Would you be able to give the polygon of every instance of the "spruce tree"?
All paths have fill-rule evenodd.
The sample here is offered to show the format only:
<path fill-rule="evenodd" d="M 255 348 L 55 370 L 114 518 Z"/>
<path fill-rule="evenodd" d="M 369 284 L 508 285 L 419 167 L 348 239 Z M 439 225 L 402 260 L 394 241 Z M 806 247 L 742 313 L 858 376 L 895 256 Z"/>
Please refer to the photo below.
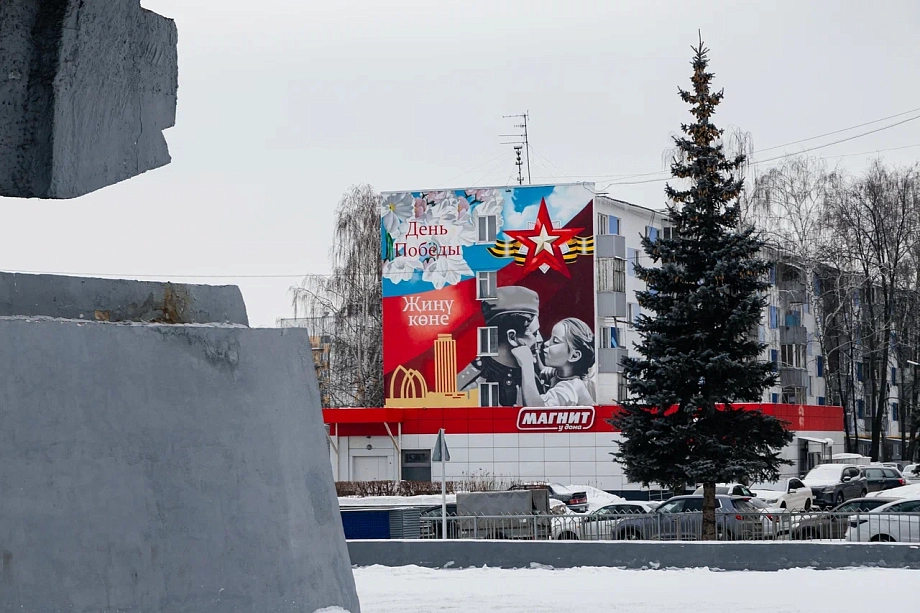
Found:
<path fill-rule="evenodd" d="M 708 71 L 708 51 L 701 42 L 694 48 L 692 90 L 678 89 L 682 99 L 690 105 L 695 122 L 680 126 L 684 135 L 674 138 L 677 152 L 671 166 L 672 177 L 686 181 L 686 190 L 667 185 L 668 213 L 673 229 L 672 237 L 644 238 L 641 244 L 652 265 L 635 265 L 635 275 L 647 284 L 648 290 L 635 293 L 644 314 L 634 323 L 641 341 L 634 346 L 639 357 L 624 358 L 623 367 L 630 396 L 611 423 L 620 429 L 624 438 L 614 456 L 624 464 L 626 476 L 632 481 L 678 489 L 692 483 L 704 484 L 703 539 L 716 539 L 715 484 L 721 482 L 776 479 L 784 462 L 778 452 L 793 439 L 783 421 L 756 410 L 739 409 L 732 402 L 759 401 L 765 389 L 776 381 L 772 364 L 761 359 L 765 346 L 757 340 L 757 328 L 766 304 L 768 262 L 759 256 L 764 242 L 752 227 L 742 227 L 740 206 L 742 154 L 727 158 L 721 141 L 722 132 L 710 120 L 724 93 L 710 91 L 713 74 Z"/>

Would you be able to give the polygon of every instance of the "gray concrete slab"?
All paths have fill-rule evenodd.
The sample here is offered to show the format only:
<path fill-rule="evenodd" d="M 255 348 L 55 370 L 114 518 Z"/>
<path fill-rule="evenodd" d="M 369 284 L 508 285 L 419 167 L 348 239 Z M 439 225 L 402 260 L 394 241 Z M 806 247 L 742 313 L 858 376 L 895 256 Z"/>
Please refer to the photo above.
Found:
<path fill-rule="evenodd" d="M 729 542 L 725 543 L 673 542 L 504 541 L 418 540 L 352 540 L 347 542 L 352 563 L 357 566 L 383 565 L 388 566 L 415 565 L 436 568 L 458 568 L 471 567 L 528 568 L 535 564 L 561 568 L 592 566 L 635 569 L 694 568 L 704 567 L 726 570 L 776 571 L 788 568 L 809 568 L 826 569 L 856 567 L 874 567 L 920 569 L 920 546 L 908 544 L 879 544 L 795 542 Z"/>
<path fill-rule="evenodd" d="M 230 326 L 125 324 L 0 318 L 0 612 L 43 611 L 150 611 L 184 613 L 308 612 L 335 606 L 357 613 L 359 608 L 329 462 L 309 339 L 305 330 L 250 329 Z"/>
<path fill-rule="evenodd" d="M 0 4 L 0 196 L 55 199 L 74 198 L 170 163 L 170 156 L 162 131 L 174 125 L 178 84 L 177 29 L 173 21 L 140 7 L 140 0 L 3 0 Z"/>
<path fill-rule="evenodd" d="M 41 316 L 58 318 L 116 322 L 127 321 L 171 323 L 225 323 L 249 325 L 245 304 L 239 288 L 235 286 L 218 286 L 48 275 L 33 275 L 0 272 L 0 317 L 21 316 Z"/>

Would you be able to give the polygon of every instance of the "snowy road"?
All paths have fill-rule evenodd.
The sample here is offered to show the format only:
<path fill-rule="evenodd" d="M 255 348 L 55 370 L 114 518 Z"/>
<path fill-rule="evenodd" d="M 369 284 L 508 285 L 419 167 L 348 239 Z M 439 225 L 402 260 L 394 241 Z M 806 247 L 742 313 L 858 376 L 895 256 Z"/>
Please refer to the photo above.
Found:
<path fill-rule="evenodd" d="M 416 567 L 393 568 L 374 566 L 354 570 L 363 613 L 544 613 L 566 611 L 578 613 L 683 613 L 689 610 L 726 611 L 733 613 L 864 613 L 868 611 L 902 611 L 912 607 L 920 580 L 920 570 L 857 569 L 820 571 L 795 569 L 773 573 L 751 572 L 715 572 L 697 569 L 679 570 L 639 571 L 603 568 L 503 570 L 492 569 L 435 570 Z"/>

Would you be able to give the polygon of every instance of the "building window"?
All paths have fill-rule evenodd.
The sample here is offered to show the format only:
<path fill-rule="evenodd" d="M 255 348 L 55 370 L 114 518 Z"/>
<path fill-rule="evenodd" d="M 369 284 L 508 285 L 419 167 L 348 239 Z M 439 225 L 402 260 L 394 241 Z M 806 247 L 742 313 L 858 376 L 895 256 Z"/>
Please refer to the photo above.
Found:
<path fill-rule="evenodd" d="M 778 328 L 778 308 L 774 306 L 769 306 L 769 326 L 772 330 Z"/>
<path fill-rule="evenodd" d="M 633 327 L 641 314 L 641 307 L 636 303 L 627 303 L 627 310 L 628 326 Z"/>
<path fill-rule="evenodd" d="M 896 380 L 897 382 L 897 367 L 891 367 L 891 382 L 893 385 L 897 385 Z"/>
<path fill-rule="evenodd" d="M 482 407 L 488 407 L 499 406 L 499 397 L 498 390 L 499 384 L 494 382 L 485 382 L 479 384 L 479 405 Z"/>
<path fill-rule="evenodd" d="M 782 390 L 782 404 L 803 404 L 805 401 L 805 391 L 803 388 L 791 387 L 784 387 Z"/>
<path fill-rule="evenodd" d="M 628 275 L 634 277 L 635 275 L 635 266 L 638 261 L 638 250 L 631 248 L 627 248 L 627 257 L 628 261 L 627 268 Z"/>
<path fill-rule="evenodd" d="M 597 234 L 604 235 L 618 235 L 620 232 L 620 221 L 618 217 L 599 213 L 597 216 Z"/>
<path fill-rule="evenodd" d="M 855 364 L 856 368 L 856 375 L 857 381 L 863 381 L 863 365 L 860 361 Z"/>
<path fill-rule="evenodd" d="M 897 422 L 899 418 L 898 411 L 898 403 L 896 402 L 892 402 L 891 405 L 891 409 L 892 421 L 893 421 Z"/>
<path fill-rule="evenodd" d="M 770 349 L 770 359 L 772 363 L 772 368 L 775 373 L 778 369 L 778 350 L 774 349 Z"/>
<path fill-rule="evenodd" d="M 477 355 L 482 356 L 493 356 L 497 355 L 498 347 L 498 328 L 493 326 L 491 327 L 482 327 L 478 328 L 478 340 Z"/>
<path fill-rule="evenodd" d="M 673 227 L 667 226 L 669 227 L 663 227 L 661 234 L 662 238 L 666 240 L 670 240 L 676 237 L 677 233 Z"/>
<path fill-rule="evenodd" d="M 789 368 L 806 368 L 806 347 L 803 345 L 793 345 L 787 344 L 781 346 L 781 361 L 783 366 Z"/>
<path fill-rule="evenodd" d="M 796 327 L 801 326 L 801 314 L 798 309 L 790 309 L 786 311 L 785 318 L 785 326 L 790 327 Z"/>
<path fill-rule="evenodd" d="M 596 258 L 597 272 L 597 291 L 602 292 L 626 292 L 626 264 L 625 260 L 614 258 Z"/>
<path fill-rule="evenodd" d="M 823 356 L 816 356 L 816 371 L 817 377 L 822 378 L 824 377 L 824 363 Z"/>
<path fill-rule="evenodd" d="M 864 419 L 864 401 L 861 399 L 856 399 L 857 419 Z"/>
<path fill-rule="evenodd" d="M 769 282 L 770 284 L 775 285 L 776 281 L 776 269 L 775 265 L 771 265 L 768 270 L 768 274 Z"/>
<path fill-rule="evenodd" d="M 478 243 L 494 243 L 497 236 L 497 217 L 493 215 L 487 215 L 478 217 Z"/>
<path fill-rule="evenodd" d="M 652 243 L 657 242 L 659 234 L 659 229 L 655 227 L 651 226 L 646 226 L 646 235 Z"/>
<path fill-rule="evenodd" d="M 477 271 L 477 299 L 482 300 L 493 299 L 497 297 L 497 272 L 493 271 Z"/>
<path fill-rule="evenodd" d="M 818 396 L 817 399 L 817 403 L 819 406 L 823 406 L 826 404 L 825 397 L 823 396 Z"/>
<path fill-rule="evenodd" d="M 775 393 L 772 393 L 771 395 L 771 399 L 772 403 L 777 404 L 779 400 L 779 394 Z"/>
<path fill-rule="evenodd" d="M 601 339 L 601 348 L 607 349 L 622 348 L 624 345 L 624 335 L 622 329 L 614 327 L 604 327 Z"/>

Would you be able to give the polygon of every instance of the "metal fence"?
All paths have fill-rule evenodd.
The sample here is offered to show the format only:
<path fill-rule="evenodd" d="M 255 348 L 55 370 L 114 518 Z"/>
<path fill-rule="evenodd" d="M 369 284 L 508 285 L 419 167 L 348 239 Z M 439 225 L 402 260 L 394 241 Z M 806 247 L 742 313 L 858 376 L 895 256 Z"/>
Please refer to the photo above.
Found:
<path fill-rule="evenodd" d="M 587 514 L 504 516 L 447 516 L 447 538 L 454 539 L 575 540 L 654 540 L 687 541 L 702 540 L 702 513 L 654 513 L 600 517 Z M 920 543 L 920 513 L 838 513 L 823 511 L 797 512 L 780 511 L 759 513 L 716 513 L 717 539 L 727 541 L 794 540 L 844 540 L 854 542 L 897 542 Z M 441 517 L 421 516 L 420 538 L 442 538 Z"/>

